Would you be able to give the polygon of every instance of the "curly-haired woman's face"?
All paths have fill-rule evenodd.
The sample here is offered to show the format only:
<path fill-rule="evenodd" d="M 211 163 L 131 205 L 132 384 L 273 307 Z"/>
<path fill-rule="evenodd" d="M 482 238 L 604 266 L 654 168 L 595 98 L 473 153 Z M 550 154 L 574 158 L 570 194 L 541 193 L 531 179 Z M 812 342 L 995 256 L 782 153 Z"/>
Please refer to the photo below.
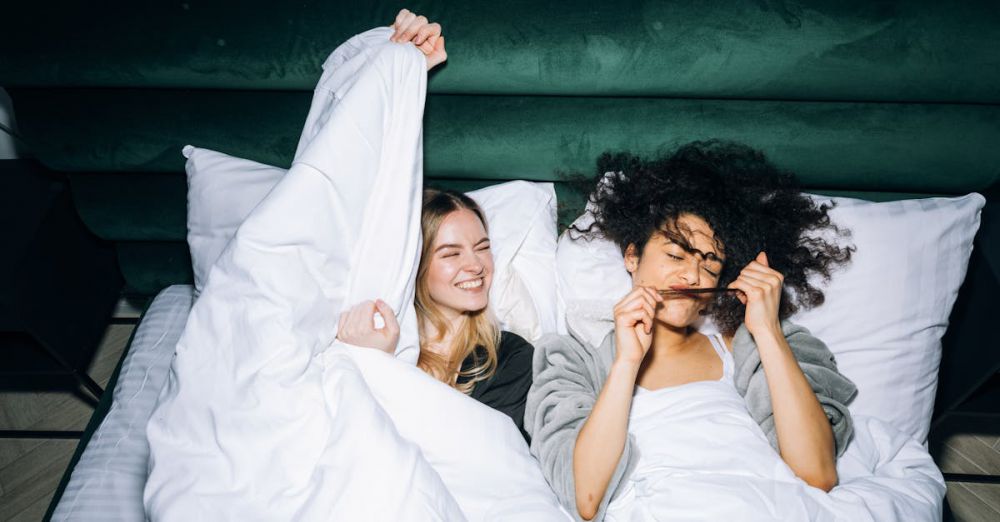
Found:
<path fill-rule="evenodd" d="M 646 286 L 659 289 L 710 288 L 717 286 L 723 265 L 724 256 L 710 226 L 701 218 L 692 214 L 681 214 L 673 225 L 679 236 L 672 239 L 665 234 L 657 232 L 647 242 L 640 256 L 634 245 L 630 245 L 625 252 L 625 268 L 631 273 L 634 286 Z M 706 299 L 699 297 L 679 297 L 668 297 L 656 311 L 656 319 L 673 327 L 687 327 L 699 318 L 699 312 L 705 307 Z"/>
<path fill-rule="evenodd" d="M 447 215 L 441 223 L 436 235 L 430 254 L 431 258 L 425 277 L 431 299 L 437 307 L 449 317 L 455 317 L 462 313 L 475 312 L 487 307 L 494 265 L 489 238 L 483 224 L 474 212 L 461 208 Z"/>

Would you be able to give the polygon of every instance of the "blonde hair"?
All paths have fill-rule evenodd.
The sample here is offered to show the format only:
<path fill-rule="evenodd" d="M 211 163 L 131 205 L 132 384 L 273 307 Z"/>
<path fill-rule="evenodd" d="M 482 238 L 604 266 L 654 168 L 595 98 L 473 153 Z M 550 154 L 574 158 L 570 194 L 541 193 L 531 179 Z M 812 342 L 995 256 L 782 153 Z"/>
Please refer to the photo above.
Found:
<path fill-rule="evenodd" d="M 490 378 L 496 372 L 500 331 L 489 307 L 479 311 L 464 314 L 465 320 L 453 335 L 448 358 L 428 350 L 430 343 L 439 342 L 452 326 L 432 300 L 426 276 L 432 257 L 432 250 L 440 225 L 450 213 L 464 209 L 474 213 L 488 231 L 484 213 L 477 203 L 466 195 L 457 192 L 426 189 L 424 193 L 421 221 L 423 243 L 416 281 L 415 306 L 417 315 L 421 349 L 417 365 L 433 377 L 467 394 L 471 392 L 476 383 Z M 475 354 L 475 365 L 466 371 L 461 370 L 462 362 L 471 354 Z M 437 332 L 436 338 L 429 340 L 425 326 L 428 322 Z M 465 382 L 458 384 L 458 378 L 466 378 Z"/>

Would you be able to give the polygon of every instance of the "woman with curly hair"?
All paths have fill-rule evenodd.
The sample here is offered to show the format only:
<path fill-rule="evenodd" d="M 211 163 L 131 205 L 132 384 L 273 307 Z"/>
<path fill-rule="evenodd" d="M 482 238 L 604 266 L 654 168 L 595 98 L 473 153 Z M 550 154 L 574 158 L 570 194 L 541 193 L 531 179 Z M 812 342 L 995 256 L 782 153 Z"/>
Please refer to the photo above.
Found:
<path fill-rule="evenodd" d="M 784 320 L 799 308 L 822 304 L 823 294 L 812 281 L 829 278 L 834 267 L 849 261 L 852 250 L 822 238 L 839 231 L 828 218 L 828 210 L 799 192 L 791 175 L 776 168 L 760 152 L 739 144 L 714 141 L 691 143 L 666 156 L 648 160 L 629 154 L 603 155 L 598 162 L 599 182 L 590 199 L 594 221 L 587 229 L 570 228 L 571 237 L 589 240 L 599 237 L 615 242 L 621 249 L 634 288 L 614 306 L 614 330 L 597 348 L 564 336 L 538 343 L 525 423 L 533 438 L 532 449 L 555 491 L 567 507 L 583 519 L 652 520 L 684 514 L 702 520 L 808 519 L 819 509 L 795 502 L 756 503 L 746 490 L 780 491 L 773 484 L 790 484 L 793 495 L 804 497 L 832 489 L 837 483 L 836 459 L 852 436 L 846 407 L 856 389 L 838 373 L 829 351 L 805 330 Z M 707 314 L 720 331 L 706 336 L 694 326 Z M 796 488 L 817 489 L 806 495 Z"/>

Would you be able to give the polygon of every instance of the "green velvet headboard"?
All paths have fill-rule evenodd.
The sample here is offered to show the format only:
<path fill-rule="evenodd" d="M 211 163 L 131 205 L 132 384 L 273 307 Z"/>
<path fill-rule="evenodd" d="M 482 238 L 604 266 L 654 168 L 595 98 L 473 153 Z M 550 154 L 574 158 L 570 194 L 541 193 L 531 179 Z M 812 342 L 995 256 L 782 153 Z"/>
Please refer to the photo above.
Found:
<path fill-rule="evenodd" d="M 451 59 L 431 77 L 425 122 L 425 169 L 429 183 L 466 189 L 513 178 L 559 181 L 558 171 L 589 170 L 600 151 L 621 148 L 644 152 L 700 138 L 729 138 L 760 147 L 814 191 L 842 191 L 879 200 L 918 194 L 953 194 L 994 189 L 1000 177 L 1000 12 L 993 2 L 877 1 L 714 1 L 541 3 L 533 1 L 400 2 L 205 2 L 62 2 L 13 6 L 0 37 L 0 84 L 11 93 L 20 130 L 32 153 L 49 168 L 68 173 L 78 211 L 92 232 L 117 244 L 121 267 L 132 292 L 148 294 L 191 277 L 185 241 L 185 181 L 180 147 L 189 143 L 280 166 L 289 165 L 323 59 L 339 42 L 360 31 L 389 22 L 403 5 L 443 24 Z M 559 185 L 559 193 L 570 207 L 581 203 Z"/>

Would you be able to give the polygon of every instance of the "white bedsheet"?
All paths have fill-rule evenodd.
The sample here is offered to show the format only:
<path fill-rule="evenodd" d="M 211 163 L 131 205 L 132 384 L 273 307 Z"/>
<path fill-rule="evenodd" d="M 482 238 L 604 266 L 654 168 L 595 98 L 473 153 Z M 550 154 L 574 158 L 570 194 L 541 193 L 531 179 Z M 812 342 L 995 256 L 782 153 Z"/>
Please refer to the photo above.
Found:
<path fill-rule="evenodd" d="M 352 38 L 328 58 L 292 168 L 247 219 L 212 270 L 179 341 L 169 376 L 147 428 L 150 451 L 150 471 L 143 495 L 147 516 L 154 520 L 548 520 L 564 516 L 510 419 L 431 379 L 406 361 L 416 359 L 418 345 L 412 303 L 419 238 L 422 166 L 421 123 L 426 85 L 425 57 L 411 45 L 388 43 L 389 29 L 382 28 Z M 397 358 L 335 342 L 336 317 L 343 308 L 379 296 L 396 310 L 403 329 Z"/>

